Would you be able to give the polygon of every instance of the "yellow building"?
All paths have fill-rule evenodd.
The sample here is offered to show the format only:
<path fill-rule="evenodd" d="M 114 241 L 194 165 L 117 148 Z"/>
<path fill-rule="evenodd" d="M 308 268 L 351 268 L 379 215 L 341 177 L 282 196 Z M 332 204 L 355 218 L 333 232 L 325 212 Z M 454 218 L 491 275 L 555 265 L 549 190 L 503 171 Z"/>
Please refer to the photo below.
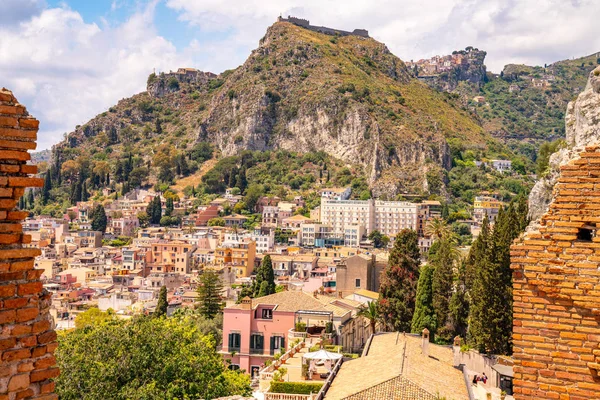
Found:
<path fill-rule="evenodd" d="M 480 225 L 487 214 L 489 222 L 493 223 L 495 219 L 499 212 L 499 209 L 502 207 L 503 203 L 496 199 L 492 197 L 484 196 L 475 197 L 473 213 L 473 219 Z"/>
<path fill-rule="evenodd" d="M 214 264 L 231 266 L 237 277 L 248 277 L 253 273 L 256 254 L 256 242 L 245 238 L 244 240 L 230 241 L 223 242 L 223 244 L 215 249 L 215 255 Z"/>

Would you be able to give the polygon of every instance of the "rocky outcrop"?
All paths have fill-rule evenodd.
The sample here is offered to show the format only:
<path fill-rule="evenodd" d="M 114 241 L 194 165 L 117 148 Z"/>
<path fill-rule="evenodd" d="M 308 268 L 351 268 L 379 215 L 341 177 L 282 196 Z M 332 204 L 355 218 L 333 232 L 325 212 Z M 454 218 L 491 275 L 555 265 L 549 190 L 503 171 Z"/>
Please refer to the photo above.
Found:
<path fill-rule="evenodd" d="M 150 75 L 147 81 L 147 91 L 150 96 L 155 98 L 164 96 L 170 93 L 176 92 L 180 90 L 182 84 L 194 85 L 198 86 L 207 84 L 211 80 L 216 79 L 217 75 L 213 73 L 200 71 L 192 68 L 180 68 L 174 72 L 156 74 L 154 73 Z"/>
<path fill-rule="evenodd" d="M 575 101 L 569 103 L 565 117 L 566 133 L 566 140 L 567 146 L 552 155 L 549 162 L 549 170 L 546 176 L 539 180 L 535 185 L 530 194 L 529 201 L 530 217 L 534 224 L 547 210 L 553 198 L 553 189 L 560 174 L 560 167 L 579 157 L 578 154 L 584 150 L 586 146 L 600 143 L 600 66 L 590 73 L 587 86 Z"/>

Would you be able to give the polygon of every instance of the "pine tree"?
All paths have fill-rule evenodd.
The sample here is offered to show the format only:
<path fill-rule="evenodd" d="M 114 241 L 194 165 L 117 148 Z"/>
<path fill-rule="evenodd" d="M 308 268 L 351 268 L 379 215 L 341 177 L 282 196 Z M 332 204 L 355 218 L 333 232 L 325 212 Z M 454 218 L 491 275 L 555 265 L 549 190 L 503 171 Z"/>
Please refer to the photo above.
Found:
<path fill-rule="evenodd" d="M 417 281 L 419 276 L 420 256 L 417 234 L 414 230 L 405 229 L 397 234 L 393 248 L 390 253 L 387 267 L 382 274 L 380 289 L 380 299 L 379 304 L 382 317 L 391 329 L 406 332 L 410 331 L 412 317 L 414 312 Z"/>
<path fill-rule="evenodd" d="M 205 271 L 200 277 L 199 285 L 197 290 L 198 294 L 197 301 L 200 314 L 209 319 L 212 319 L 222 311 L 223 303 L 221 296 L 221 291 L 224 289 L 218 274 L 213 271 Z"/>
<path fill-rule="evenodd" d="M 167 316 L 168 301 L 167 300 L 167 290 L 166 286 L 162 286 L 160 290 L 156 308 L 152 316 L 156 318 L 162 317 L 163 316 Z"/>
<path fill-rule="evenodd" d="M 46 172 L 45 177 L 44 184 L 42 188 L 41 194 L 42 200 L 42 205 L 46 205 L 49 199 L 50 195 L 50 191 L 52 188 L 52 183 L 51 176 L 50 172 Z"/>
<path fill-rule="evenodd" d="M 92 230 L 96 231 L 100 231 L 104 233 L 106 231 L 107 223 L 107 218 L 104 207 L 100 204 L 93 209 L 91 216 L 92 218 L 91 226 Z"/>
<path fill-rule="evenodd" d="M 274 272 L 270 255 L 265 255 L 263 259 L 259 268 L 257 269 L 256 278 L 253 285 L 253 297 L 259 297 L 269 295 L 275 293 L 275 283 Z M 263 290 L 263 282 L 267 283 L 266 284 Z"/>
<path fill-rule="evenodd" d="M 437 325 L 436 314 L 433 305 L 433 292 L 432 285 L 434 270 L 432 266 L 426 265 L 421 268 L 417 288 L 415 307 L 415 311 L 412 319 L 411 328 L 411 332 L 420 334 L 426 327 L 430 332 L 430 339 L 432 341 L 437 330 Z"/>

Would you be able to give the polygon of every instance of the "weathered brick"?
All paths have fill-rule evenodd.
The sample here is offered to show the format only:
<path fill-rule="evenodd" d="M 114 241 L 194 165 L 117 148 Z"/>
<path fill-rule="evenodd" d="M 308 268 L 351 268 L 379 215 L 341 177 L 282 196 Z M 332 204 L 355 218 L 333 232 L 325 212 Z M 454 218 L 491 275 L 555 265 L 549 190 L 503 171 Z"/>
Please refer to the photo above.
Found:
<path fill-rule="evenodd" d="M 34 150 L 37 146 L 35 142 L 27 141 L 22 141 L 10 140 L 0 139 L 0 147 L 4 148 L 13 149 L 30 150 Z"/>
<path fill-rule="evenodd" d="M 28 152 L 24 151 L 10 150 L 0 150 L 0 160 L 10 160 L 27 161 L 31 158 Z"/>
<path fill-rule="evenodd" d="M 8 182 L 9 186 L 16 187 L 43 187 L 44 181 L 42 178 L 28 177 L 9 177 Z"/>
<path fill-rule="evenodd" d="M 18 127 L 18 119 L 14 117 L 10 116 L 0 116 L 0 126 L 5 127 L 14 128 Z"/>
<path fill-rule="evenodd" d="M 20 172 L 28 174 L 37 174 L 38 170 L 38 168 L 36 165 L 32 165 L 24 164 L 20 166 Z"/>
<path fill-rule="evenodd" d="M 38 336 L 38 343 L 40 344 L 44 344 L 55 341 L 57 338 L 56 332 L 52 330 L 44 333 Z"/>
<path fill-rule="evenodd" d="M 30 376 L 31 382 L 37 382 L 52 378 L 53 378 L 59 375 L 59 371 L 58 368 L 47 368 L 49 369 L 41 370 L 36 370 L 32 372 Z"/>
<path fill-rule="evenodd" d="M 18 375 L 12 376 L 9 382 L 8 386 L 8 390 L 11 391 L 15 391 L 24 389 L 29 387 L 30 382 L 30 376 L 27 374 L 22 374 Z"/>
<path fill-rule="evenodd" d="M 37 139 L 37 130 L 30 130 L 20 129 L 0 127 L 0 136 L 5 137 L 12 137 L 33 140 Z"/>
<path fill-rule="evenodd" d="M 0 250 L 0 260 L 7 259 L 22 258 L 35 257 L 41 254 L 41 252 L 39 249 L 31 248 L 24 248 L 22 249 L 14 249 Z"/>
<path fill-rule="evenodd" d="M 17 312 L 16 321 L 19 322 L 24 322 L 29 321 L 34 319 L 38 316 L 39 312 L 39 310 L 36 306 L 35 308 L 30 308 L 18 309 Z"/>

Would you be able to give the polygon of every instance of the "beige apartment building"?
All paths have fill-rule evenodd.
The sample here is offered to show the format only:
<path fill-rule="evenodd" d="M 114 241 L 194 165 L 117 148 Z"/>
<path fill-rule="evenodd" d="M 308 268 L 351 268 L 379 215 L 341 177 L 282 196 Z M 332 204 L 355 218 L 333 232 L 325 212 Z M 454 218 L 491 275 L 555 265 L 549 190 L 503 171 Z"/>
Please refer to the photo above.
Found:
<path fill-rule="evenodd" d="M 186 242 L 178 241 L 159 240 L 151 244 L 151 251 L 146 253 L 146 265 L 150 267 L 152 273 L 157 273 L 176 272 L 184 274 L 190 273 L 191 265 L 191 254 L 195 246 Z"/>

